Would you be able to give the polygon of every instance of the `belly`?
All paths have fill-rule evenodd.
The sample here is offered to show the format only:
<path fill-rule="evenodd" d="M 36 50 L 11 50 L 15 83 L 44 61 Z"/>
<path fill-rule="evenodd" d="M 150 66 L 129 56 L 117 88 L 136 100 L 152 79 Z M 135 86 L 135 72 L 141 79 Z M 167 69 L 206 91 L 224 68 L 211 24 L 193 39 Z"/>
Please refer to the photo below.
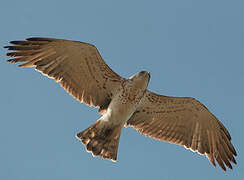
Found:
<path fill-rule="evenodd" d="M 133 103 L 133 101 L 130 101 L 121 99 L 121 97 L 117 97 L 119 98 L 114 98 L 111 102 L 106 112 L 101 118 L 101 120 L 105 121 L 109 121 L 111 123 L 115 124 L 119 124 L 123 123 L 124 124 L 132 115 L 135 111 L 137 106 L 137 103 Z"/>

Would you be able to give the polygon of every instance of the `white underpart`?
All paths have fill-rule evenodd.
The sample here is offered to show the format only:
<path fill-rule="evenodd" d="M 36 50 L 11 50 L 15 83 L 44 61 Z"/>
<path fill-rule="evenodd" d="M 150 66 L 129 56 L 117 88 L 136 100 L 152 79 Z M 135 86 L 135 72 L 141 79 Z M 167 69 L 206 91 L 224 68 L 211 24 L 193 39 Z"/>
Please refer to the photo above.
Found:
<path fill-rule="evenodd" d="M 144 92 L 147 87 L 150 76 L 148 72 L 141 73 L 141 72 L 136 74 L 129 78 L 130 79 L 124 83 L 118 91 L 112 99 L 112 100 L 109 105 L 106 112 L 99 120 L 101 120 L 105 126 L 109 124 L 113 126 L 114 125 L 124 125 L 130 118 L 136 110 L 140 100 L 144 94 Z"/>
<path fill-rule="evenodd" d="M 114 97 L 109 106 L 106 112 L 99 120 L 100 120 L 106 123 L 108 122 L 115 125 L 122 124 L 124 124 L 132 115 L 135 111 L 136 110 L 136 106 L 135 104 L 125 103 L 126 104 L 121 103 L 120 93 L 115 97 Z"/>

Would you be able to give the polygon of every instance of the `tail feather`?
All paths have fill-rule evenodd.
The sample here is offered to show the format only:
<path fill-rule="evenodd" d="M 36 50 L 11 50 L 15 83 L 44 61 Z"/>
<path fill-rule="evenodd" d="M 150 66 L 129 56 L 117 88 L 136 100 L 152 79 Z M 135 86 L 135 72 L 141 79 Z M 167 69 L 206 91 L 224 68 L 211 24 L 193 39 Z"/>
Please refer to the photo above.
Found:
<path fill-rule="evenodd" d="M 87 151 L 92 153 L 95 156 L 99 156 L 109 160 L 116 161 L 117 159 L 117 154 L 119 142 L 120 135 L 121 133 L 122 125 L 107 126 L 103 124 L 100 120 L 98 120 L 91 126 L 85 130 L 77 134 L 77 138 L 80 139 L 85 146 Z"/>

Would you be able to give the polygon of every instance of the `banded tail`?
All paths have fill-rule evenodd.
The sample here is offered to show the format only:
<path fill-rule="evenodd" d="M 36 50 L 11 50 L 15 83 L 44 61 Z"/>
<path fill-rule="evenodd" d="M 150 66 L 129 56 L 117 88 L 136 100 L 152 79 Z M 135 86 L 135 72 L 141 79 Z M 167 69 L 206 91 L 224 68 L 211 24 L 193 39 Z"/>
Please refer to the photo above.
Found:
<path fill-rule="evenodd" d="M 103 121 L 99 120 L 95 122 L 95 123 L 85 130 L 81 132 L 76 135 L 77 138 L 82 141 L 82 142 L 86 147 L 87 152 L 91 152 L 94 156 L 99 156 L 109 160 L 116 161 L 117 159 L 117 154 L 120 136 L 123 125 L 122 124 L 114 126 L 106 126 L 106 122 L 101 122 Z"/>

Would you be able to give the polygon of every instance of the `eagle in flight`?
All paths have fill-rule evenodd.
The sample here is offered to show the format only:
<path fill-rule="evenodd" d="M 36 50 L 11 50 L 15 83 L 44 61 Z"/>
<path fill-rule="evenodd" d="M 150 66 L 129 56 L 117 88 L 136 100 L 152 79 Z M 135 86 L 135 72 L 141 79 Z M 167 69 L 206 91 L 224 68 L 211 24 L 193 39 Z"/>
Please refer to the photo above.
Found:
<path fill-rule="evenodd" d="M 111 69 L 105 62 L 94 45 L 82 42 L 61 39 L 33 37 L 22 41 L 11 41 L 12 46 L 4 46 L 10 50 L 6 55 L 14 58 L 6 60 L 11 63 L 22 63 L 18 67 L 33 67 L 49 77 L 54 79 L 68 92 L 77 100 L 91 106 L 99 108 L 98 112 L 102 115 L 94 124 L 76 135 L 79 140 L 86 146 L 86 150 L 95 156 L 99 156 L 116 162 L 119 142 L 121 131 L 123 127 L 133 127 L 139 132 L 152 138 L 184 146 L 186 148 L 201 154 L 205 154 L 214 167 L 216 160 L 222 169 L 226 172 L 226 166 L 232 169 L 231 162 L 236 164 L 235 157 L 237 154 L 231 142 L 231 137 L 229 133 L 222 123 L 202 104 L 198 100 L 188 97 L 172 97 L 161 95 L 151 92 L 147 89 L 150 78 L 150 73 L 146 71 L 139 72 L 127 79 L 120 76 Z"/>

